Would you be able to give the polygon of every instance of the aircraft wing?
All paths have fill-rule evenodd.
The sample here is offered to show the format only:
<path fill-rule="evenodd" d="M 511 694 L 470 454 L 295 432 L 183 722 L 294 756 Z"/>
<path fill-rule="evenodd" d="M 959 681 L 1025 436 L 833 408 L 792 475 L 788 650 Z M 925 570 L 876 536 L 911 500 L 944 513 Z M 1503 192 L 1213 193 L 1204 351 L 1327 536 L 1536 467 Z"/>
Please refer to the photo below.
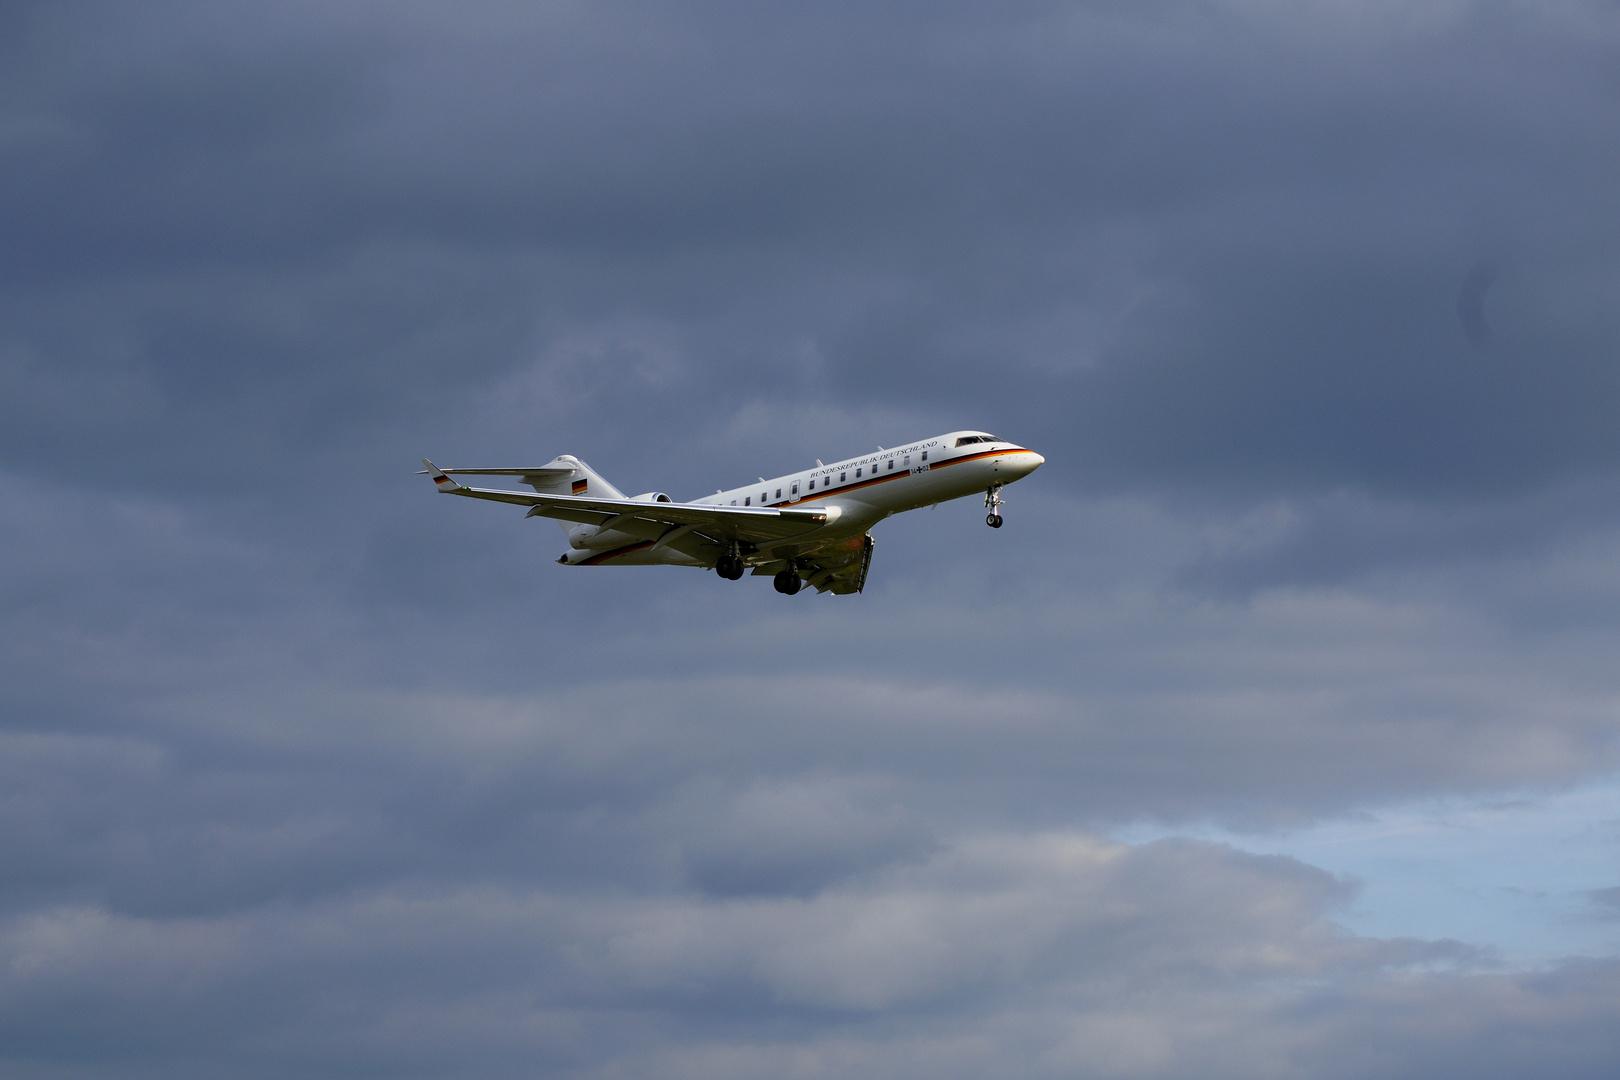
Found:
<path fill-rule="evenodd" d="M 649 526 L 675 528 L 688 526 L 714 540 L 738 540 L 760 545 L 771 545 L 820 528 L 831 518 L 826 509 L 740 507 L 674 502 L 649 502 L 533 493 L 469 487 L 451 478 L 447 472 L 422 459 L 440 492 L 531 507 L 530 514 L 633 532 L 646 532 Z M 538 470 L 477 470 L 483 474 L 522 475 Z M 465 473 L 475 470 L 456 470 Z"/>

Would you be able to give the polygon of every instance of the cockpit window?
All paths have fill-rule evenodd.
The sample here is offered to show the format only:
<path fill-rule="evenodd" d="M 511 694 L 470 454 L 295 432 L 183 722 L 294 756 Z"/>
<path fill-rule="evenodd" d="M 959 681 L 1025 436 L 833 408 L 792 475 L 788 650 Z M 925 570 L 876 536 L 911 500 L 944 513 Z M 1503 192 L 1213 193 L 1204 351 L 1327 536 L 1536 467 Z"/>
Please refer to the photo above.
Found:
<path fill-rule="evenodd" d="M 992 435 L 972 435 L 958 438 L 955 445 L 959 447 L 966 445 L 977 443 L 995 443 L 1003 441 Z"/>

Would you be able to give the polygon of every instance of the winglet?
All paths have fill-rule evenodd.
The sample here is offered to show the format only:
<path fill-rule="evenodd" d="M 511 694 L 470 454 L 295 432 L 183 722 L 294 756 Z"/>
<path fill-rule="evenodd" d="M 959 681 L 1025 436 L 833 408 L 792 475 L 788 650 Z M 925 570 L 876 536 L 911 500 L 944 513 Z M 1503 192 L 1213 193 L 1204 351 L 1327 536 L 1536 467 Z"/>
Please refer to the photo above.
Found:
<path fill-rule="evenodd" d="M 422 462 L 426 467 L 427 474 L 431 476 L 438 490 L 442 493 L 455 493 L 462 490 L 463 486 L 452 479 L 425 457 Z"/>

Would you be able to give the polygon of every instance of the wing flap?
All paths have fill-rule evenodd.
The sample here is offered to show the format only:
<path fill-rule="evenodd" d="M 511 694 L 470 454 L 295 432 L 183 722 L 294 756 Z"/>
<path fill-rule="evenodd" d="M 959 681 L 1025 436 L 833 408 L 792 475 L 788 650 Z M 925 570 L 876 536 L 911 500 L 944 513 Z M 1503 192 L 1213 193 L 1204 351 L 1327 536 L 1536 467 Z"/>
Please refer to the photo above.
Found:
<path fill-rule="evenodd" d="M 817 552 L 814 561 L 821 569 L 807 581 L 820 591 L 843 595 L 863 592 L 875 543 L 869 533 L 862 536 Z"/>
<path fill-rule="evenodd" d="M 873 537 L 865 535 L 820 545 L 808 544 L 777 546 L 776 550 L 784 557 L 758 565 L 753 573 L 767 576 L 784 569 L 796 570 L 811 588 L 840 595 L 862 592 L 869 572 L 874 545 Z"/>

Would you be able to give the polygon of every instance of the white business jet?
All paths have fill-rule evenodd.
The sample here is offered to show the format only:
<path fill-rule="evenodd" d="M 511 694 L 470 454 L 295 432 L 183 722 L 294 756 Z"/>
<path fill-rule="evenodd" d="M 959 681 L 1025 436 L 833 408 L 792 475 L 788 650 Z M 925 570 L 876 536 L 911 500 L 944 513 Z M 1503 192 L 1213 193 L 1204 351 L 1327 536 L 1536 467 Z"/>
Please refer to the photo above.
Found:
<path fill-rule="evenodd" d="M 422 459 L 439 492 L 531 507 L 528 515 L 559 519 L 571 548 L 556 561 L 567 566 L 670 564 L 714 569 L 720 577 L 736 581 L 750 568 L 754 575 L 773 576 L 776 590 L 792 596 L 805 585 L 836 594 L 860 593 L 864 587 L 874 545 L 868 530 L 891 514 L 983 492 L 989 526 L 1001 528 L 1002 487 L 1033 472 L 1045 460 L 1040 454 L 981 431 L 960 431 L 835 463 L 729 490 L 689 502 L 676 502 L 660 491 L 628 498 L 573 455 L 564 455 L 539 468 L 441 469 Z M 536 493 L 467 487 L 454 476 L 516 476 Z"/>

